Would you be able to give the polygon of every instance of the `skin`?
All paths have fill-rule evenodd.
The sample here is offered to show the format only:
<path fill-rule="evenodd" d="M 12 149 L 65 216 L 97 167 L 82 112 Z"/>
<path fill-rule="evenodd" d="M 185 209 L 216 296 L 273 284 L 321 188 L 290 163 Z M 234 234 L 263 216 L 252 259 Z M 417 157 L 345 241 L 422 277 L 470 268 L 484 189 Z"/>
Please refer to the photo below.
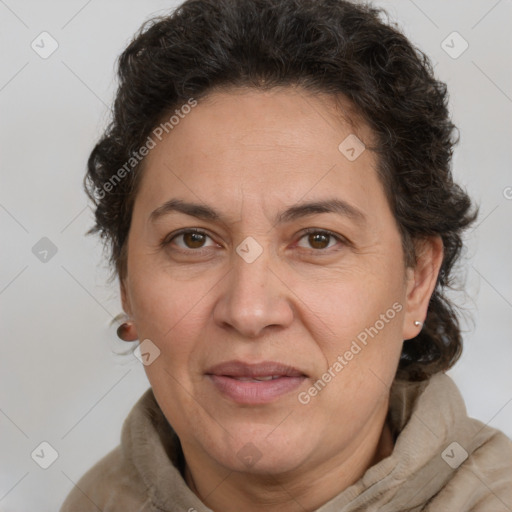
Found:
<path fill-rule="evenodd" d="M 400 235 L 376 172 L 376 156 L 368 148 L 352 163 L 337 148 L 350 133 L 369 145 L 373 134 L 361 121 L 353 124 L 343 116 L 351 107 L 330 97 L 288 87 L 264 92 L 251 89 L 217 90 L 204 99 L 148 154 L 135 202 L 128 240 L 127 273 L 120 282 L 123 307 L 133 320 L 139 340 L 150 339 L 162 352 L 145 370 L 159 405 L 180 438 L 187 463 L 186 482 L 208 507 L 218 511 L 294 511 L 315 510 L 359 479 L 367 468 L 392 452 L 392 440 L 385 422 L 389 395 L 404 340 L 416 336 L 420 329 L 413 321 L 424 320 L 442 259 L 442 241 L 436 236 L 418 246 L 417 266 L 406 269 Z M 298 389 L 265 405 L 239 405 L 219 393 L 204 374 L 211 365 L 234 359 L 256 362 L 272 359 L 299 369 L 310 377 Z M 358 334 L 371 326 L 397 302 L 402 308 L 307 405 L 299 402 L 298 392 L 306 392 L 349 347 Z M 280 224 L 273 220 L 278 213 L 298 203 L 334 198 L 344 200 L 364 214 L 364 223 L 337 213 L 316 213 Z M 177 211 L 150 222 L 150 213 L 171 198 L 209 205 L 221 214 L 222 220 L 203 220 Z M 262 249 L 260 257 L 248 264 L 235 250 L 250 235 Z M 208 236 L 198 238 L 171 235 L 183 227 L 205 230 Z M 331 231 L 341 238 L 326 237 L 304 234 L 305 227 Z M 258 460 L 251 467 L 236 453 L 248 449 Z"/>

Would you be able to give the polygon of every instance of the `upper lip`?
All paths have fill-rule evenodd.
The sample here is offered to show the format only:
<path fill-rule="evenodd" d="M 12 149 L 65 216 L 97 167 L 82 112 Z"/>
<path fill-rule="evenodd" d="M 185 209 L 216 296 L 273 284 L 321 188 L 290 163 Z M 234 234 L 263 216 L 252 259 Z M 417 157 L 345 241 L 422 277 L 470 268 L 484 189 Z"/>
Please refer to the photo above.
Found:
<path fill-rule="evenodd" d="M 232 360 L 215 365 L 209 368 L 205 373 L 209 375 L 220 375 L 232 377 L 247 377 L 252 378 L 270 376 L 301 377 L 306 376 L 303 372 L 294 367 L 273 361 L 265 361 L 258 363 L 248 363 L 237 360 Z"/>

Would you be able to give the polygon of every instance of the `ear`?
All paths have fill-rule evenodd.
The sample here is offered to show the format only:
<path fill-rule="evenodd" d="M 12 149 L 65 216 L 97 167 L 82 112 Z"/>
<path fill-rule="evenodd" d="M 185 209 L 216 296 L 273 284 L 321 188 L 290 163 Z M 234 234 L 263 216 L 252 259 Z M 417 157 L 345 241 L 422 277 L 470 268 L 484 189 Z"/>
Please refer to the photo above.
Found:
<path fill-rule="evenodd" d="M 131 303 L 129 297 L 129 295 L 127 289 L 127 278 L 124 278 L 120 280 L 120 291 L 122 307 L 126 314 L 131 317 L 132 316 Z"/>
<path fill-rule="evenodd" d="M 416 244 L 416 265 L 412 268 L 407 268 L 406 302 L 403 331 L 403 340 L 410 339 L 418 335 L 421 330 L 422 326 L 416 326 L 414 322 L 417 321 L 424 323 L 427 315 L 428 305 L 436 284 L 439 272 L 443 259 L 443 243 L 441 237 L 437 236 L 424 239 Z"/>
<path fill-rule="evenodd" d="M 139 335 L 138 335 L 136 327 L 133 320 L 130 297 L 129 292 L 129 287 L 127 284 L 127 279 L 120 279 L 120 290 L 122 306 L 125 313 L 130 317 L 131 321 L 127 322 L 123 324 L 118 329 L 118 336 L 124 341 L 136 341 Z"/>

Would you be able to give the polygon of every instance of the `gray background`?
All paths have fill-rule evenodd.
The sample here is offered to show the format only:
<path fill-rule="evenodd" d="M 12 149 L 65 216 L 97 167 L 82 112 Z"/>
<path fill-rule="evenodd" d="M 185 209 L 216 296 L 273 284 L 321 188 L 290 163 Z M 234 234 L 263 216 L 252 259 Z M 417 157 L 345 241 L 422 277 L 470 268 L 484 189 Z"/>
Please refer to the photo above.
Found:
<path fill-rule="evenodd" d="M 55 511 L 84 471 L 118 443 L 121 425 L 133 404 L 149 385 L 140 363 L 132 356 L 119 356 L 123 346 L 108 323 L 121 311 L 117 285 L 106 285 L 107 272 L 98 239 L 83 235 L 92 224 L 92 214 L 81 185 L 88 154 L 107 121 L 115 87 L 114 65 L 117 56 L 144 20 L 175 6 L 175 1 L 0 0 L 0 152 L 1 163 L 0 220 L 4 243 L 0 269 L 1 345 L 0 372 L 0 511 Z M 510 223 L 512 212 L 512 70 L 510 65 L 512 1 L 397 0 L 380 2 L 414 42 L 433 59 L 438 77 L 447 82 L 451 93 L 451 109 L 462 136 L 454 158 L 455 175 L 482 207 L 480 219 L 467 238 L 468 249 L 462 270 L 468 292 L 454 295 L 464 309 L 465 353 L 451 374 L 465 396 L 469 414 L 512 435 L 512 280 Z M 33 40 L 42 47 L 40 35 L 45 30 L 58 42 L 58 49 L 45 60 L 30 47 Z M 30 455 L 45 440 L 58 452 L 58 459 L 46 470 L 37 465 L 50 462 L 51 450 L 43 446 Z M 40 239 L 47 237 L 58 251 L 54 255 L 41 253 Z M 465 42 L 457 36 L 447 37 L 456 30 L 470 46 L 456 59 Z M 49 38 L 43 48 L 50 48 Z"/>

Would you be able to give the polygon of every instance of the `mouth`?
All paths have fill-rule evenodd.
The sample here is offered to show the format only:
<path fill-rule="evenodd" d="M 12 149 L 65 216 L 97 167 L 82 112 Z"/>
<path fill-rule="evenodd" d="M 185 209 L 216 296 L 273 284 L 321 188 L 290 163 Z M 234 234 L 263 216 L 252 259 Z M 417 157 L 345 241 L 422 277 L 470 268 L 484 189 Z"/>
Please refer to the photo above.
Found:
<path fill-rule="evenodd" d="M 236 379 L 234 380 L 243 381 L 248 381 L 257 382 L 273 380 L 284 377 L 281 375 L 274 375 L 270 376 L 253 377 L 255 378 L 248 377 L 245 377 L 227 376 Z"/>
<path fill-rule="evenodd" d="M 267 361 L 260 363 L 247 363 L 240 361 L 228 361 L 208 369 L 205 373 L 217 392 L 235 402 L 241 404 L 262 404 L 272 402 L 298 388 L 308 377 L 305 373 L 294 367 L 271 361 Z"/>

